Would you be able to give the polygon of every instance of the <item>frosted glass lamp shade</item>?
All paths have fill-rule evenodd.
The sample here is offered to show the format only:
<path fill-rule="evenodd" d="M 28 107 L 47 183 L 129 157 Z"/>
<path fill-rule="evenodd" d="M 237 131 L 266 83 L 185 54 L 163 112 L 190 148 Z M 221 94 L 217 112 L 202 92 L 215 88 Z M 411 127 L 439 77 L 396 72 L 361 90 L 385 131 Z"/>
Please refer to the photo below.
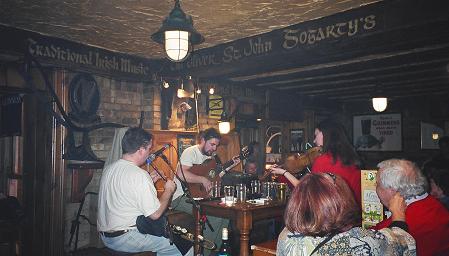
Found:
<path fill-rule="evenodd" d="M 376 98 L 372 98 L 372 104 L 375 111 L 380 112 L 384 112 L 387 107 L 388 101 L 387 103 L 387 98 L 383 97 L 374 97 Z"/>
<path fill-rule="evenodd" d="M 177 62 L 184 60 L 188 55 L 189 51 L 189 32 L 185 31 L 181 31 L 175 30 L 177 31 L 165 31 L 165 50 L 167 55 L 170 60 Z"/>
<path fill-rule="evenodd" d="M 219 127 L 219 132 L 222 134 L 228 134 L 230 131 L 230 122 L 228 121 L 221 121 L 218 123 Z"/>

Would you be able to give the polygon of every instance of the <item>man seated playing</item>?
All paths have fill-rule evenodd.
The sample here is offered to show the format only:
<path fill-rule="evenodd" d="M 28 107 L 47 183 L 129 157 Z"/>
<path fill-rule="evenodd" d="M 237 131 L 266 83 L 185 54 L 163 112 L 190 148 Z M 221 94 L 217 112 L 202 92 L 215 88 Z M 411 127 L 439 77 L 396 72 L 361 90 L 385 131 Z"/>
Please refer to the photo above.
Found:
<path fill-rule="evenodd" d="M 388 208 L 391 198 L 398 192 L 405 198 L 407 205 L 405 221 L 408 225 L 410 234 L 415 238 L 417 247 L 417 255 L 449 255 L 449 211 L 436 199 L 427 193 L 427 180 L 416 165 L 410 161 L 397 159 L 389 159 L 378 164 L 379 170 L 376 177 L 377 181 L 376 190 L 382 204 Z M 391 217 L 377 224 L 374 228 L 378 230 L 389 226 L 392 222 Z"/>
<path fill-rule="evenodd" d="M 176 246 L 170 243 L 169 239 L 163 236 L 158 236 L 140 233 L 136 226 L 136 221 L 141 214 L 150 221 L 155 221 L 160 219 L 169 206 L 172 196 L 176 189 L 176 185 L 173 181 L 169 180 L 165 183 L 164 191 L 159 200 L 157 197 L 156 190 L 153 183 L 157 178 L 152 176 L 147 172 L 139 167 L 144 164 L 149 155 L 152 145 L 152 135 L 141 128 L 130 128 L 126 132 L 122 140 L 122 148 L 123 154 L 121 159 L 105 167 L 101 177 L 99 193 L 98 207 L 97 228 L 103 242 L 107 247 L 116 251 L 125 252 L 138 252 L 149 251 L 156 252 L 158 256 L 167 255 L 167 256 L 178 255 L 182 255 Z M 191 248 L 186 255 L 193 255 L 193 249 Z"/>

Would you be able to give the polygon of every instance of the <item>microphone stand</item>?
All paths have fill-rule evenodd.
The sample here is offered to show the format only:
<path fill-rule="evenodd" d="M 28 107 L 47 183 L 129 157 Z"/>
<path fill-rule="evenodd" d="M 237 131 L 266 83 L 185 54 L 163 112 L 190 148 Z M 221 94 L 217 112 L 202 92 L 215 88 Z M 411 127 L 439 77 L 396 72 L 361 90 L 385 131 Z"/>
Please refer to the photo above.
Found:
<path fill-rule="evenodd" d="M 166 215 L 167 211 L 165 211 L 164 214 L 167 220 L 166 224 L 165 222 L 166 227 L 165 228 L 166 232 L 168 232 L 169 240 L 170 245 L 173 245 L 174 242 L 173 231 L 172 231 L 168 222 L 168 216 Z M 162 179 L 166 182 L 167 180 L 167 178 L 163 176 L 159 170 L 149 161 L 147 159 L 147 165 L 148 170 L 147 170 L 149 173 L 149 169 L 148 167 L 151 166 Z"/>
<path fill-rule="evenodd" d="M 214 232 L 214 230 L 207 217 L 205 214 L 203 214 L 199 203 L 195 200 L 194 199 L 192 195 L 191 196 L 190 188 L 187 182 L 182 168 L 182 164 L 180 164 L 180 161 L 179 154 L 177 154 L 178 156 L 179 168 L 180 166 L 181 173 L 184 179 L 181 179 L 175 170 L 173 169 L 165 155 L 161 155 L 161 158 L 166 162 L 169 167 L 169 168 L 175 176 L 180 182 L 183 191 L 187 198 L 186 202 L 190 203 L 196 208 L 200 215 L 200 217 L 199 221 L 201 226 L 201 230 L 205 230 L 205 223 L 209 227 L 212 232 Z M 197 245 L 202 249 L 202 246 L 199 246 L 201 243 L 200 239 L 197 237 L 195 237 L 194 242 L 194 246 Z M 175 147 L 175 151 L 178 153 L 176 149 Z"/>

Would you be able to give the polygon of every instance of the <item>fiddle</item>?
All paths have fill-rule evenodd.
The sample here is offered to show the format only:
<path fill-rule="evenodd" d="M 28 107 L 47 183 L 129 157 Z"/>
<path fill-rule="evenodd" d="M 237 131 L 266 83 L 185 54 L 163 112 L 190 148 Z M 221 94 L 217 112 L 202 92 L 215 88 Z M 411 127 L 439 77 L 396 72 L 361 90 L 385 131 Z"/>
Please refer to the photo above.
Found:
<path fill-rule="evenodd" d="M 316 158 L 322 154 L 322 148 L 317 146 L 318 147 L 313 147 L 309 149 L 305 152 L 301 154 L 300 153 L 292 155 L 287 157 L 286 161 L 281 165 L 279 167 L 284 169 L 289 172 L 293 174 L 297 174 L 298 173 L 308 166 L 312 165 Z M 271 173 L 271 171 L 267 171 L 260 179 L 261 180 L 265 180 Z"/>

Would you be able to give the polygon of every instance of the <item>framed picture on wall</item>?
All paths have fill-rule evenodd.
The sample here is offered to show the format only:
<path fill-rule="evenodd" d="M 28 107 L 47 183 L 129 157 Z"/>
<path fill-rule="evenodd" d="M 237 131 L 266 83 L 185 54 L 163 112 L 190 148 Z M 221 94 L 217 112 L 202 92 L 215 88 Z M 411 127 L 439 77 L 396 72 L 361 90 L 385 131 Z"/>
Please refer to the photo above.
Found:
<path fill-rule="evenodd" d="M 277 163 L 281 161 L 282 155 L 282 130 L 280 125 L 271 125 L 267 127 L 265 141 L 266 139 L 265 153 L 266 163 Z"/>
<path fill-rule="evenodd" d="M 290 152 L 296 153 L 297 152 L 302 152 L 304 140 L 304 129 L 291 129 L 290 132 Z"/>
<path fill-rule="evenodd" d="M 180 134 L 178 135 L 177 136 L 177 141 L 178 153 L 180 157 L 182 153 L 186 148 L 195 145 L 195 137 L 194 135 L 186 134 Z"/>
<path fill-rule="evenodd" d="M 400 113 L 396 113 L 394 114 L 359 115 L 353 117 L 353 143 L 357 151 L 402 151 L 402 118 Z"/>
<path fill-rule="evenodd" d="M 420 125 L 421 146 L 421 149 L 439 149 L 438 142 L 439 138 L 441 138 L 444 134 L 444 130 L 440 127 L 434 124 L 423 122 L 421 122 Z"/>

